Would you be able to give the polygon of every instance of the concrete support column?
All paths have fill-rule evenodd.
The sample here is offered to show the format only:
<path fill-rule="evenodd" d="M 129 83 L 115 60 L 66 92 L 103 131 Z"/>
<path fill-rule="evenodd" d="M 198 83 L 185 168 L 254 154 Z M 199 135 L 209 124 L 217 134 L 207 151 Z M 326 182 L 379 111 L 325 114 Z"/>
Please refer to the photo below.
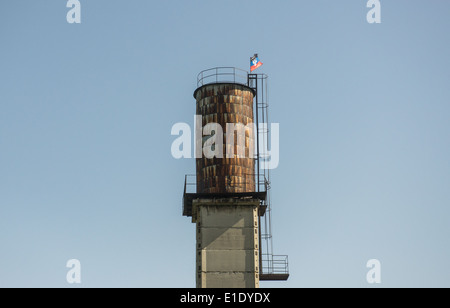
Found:
<path fill-rule="evenodd" d="M 259 200 L 253 199 L 225 199 L 199 199 L 193 200 L 193 212 L 192 219 L 196 224 L 196 284 L 198 288 L 259 288 L 259 237 L 258 218 Z"/>

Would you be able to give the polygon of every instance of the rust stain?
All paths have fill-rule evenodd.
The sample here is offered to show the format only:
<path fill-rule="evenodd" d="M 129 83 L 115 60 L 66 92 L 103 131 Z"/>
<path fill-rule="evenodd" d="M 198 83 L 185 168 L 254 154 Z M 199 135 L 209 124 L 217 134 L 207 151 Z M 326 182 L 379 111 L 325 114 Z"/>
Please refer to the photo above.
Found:
<path fill-rule="evenodd" d="M 251 153 L 250 146 L 254 144 L 254 133 L 245 132 L 245 140 L 239 140 L 246 146 L 243 150 L 239 145 L 237 134 L 234 135 L 234 157 L 226 157 L 227 151 L 226 138 L 226 123 L 242 123 L 244 126 L 253 122 L 253 92 L 248 88 L 242 85 L 236 84 L 211 84 L 199 88 L 196 93 L 196 114 L 202 115 L 202 125 L 204 126 L 209 123 L 217 123 L 222 126 L 224 138 L 223 143 L 223 152 L 224 158 L 216 158 L 209 159 L 204 157 L 196 159 L 197 193 L 216 193 L 251 192 L 255 191 L 254 162 L 254 158 L 248 156 Z M 242 150 L 245 154 L 245 157 L 237 157 Z"/>

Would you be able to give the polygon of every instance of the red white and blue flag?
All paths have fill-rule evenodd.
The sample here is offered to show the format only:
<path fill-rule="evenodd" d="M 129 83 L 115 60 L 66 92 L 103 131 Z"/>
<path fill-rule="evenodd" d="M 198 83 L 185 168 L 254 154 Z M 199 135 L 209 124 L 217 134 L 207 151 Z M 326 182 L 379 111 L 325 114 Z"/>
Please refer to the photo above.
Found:
<path fill-rule="evenodd" d="M 257 54 L 254 54 L 254 56 L 250 58 L 250 70 L 251 72 L 263 65 L 263 64 L 259 59 Z"/>

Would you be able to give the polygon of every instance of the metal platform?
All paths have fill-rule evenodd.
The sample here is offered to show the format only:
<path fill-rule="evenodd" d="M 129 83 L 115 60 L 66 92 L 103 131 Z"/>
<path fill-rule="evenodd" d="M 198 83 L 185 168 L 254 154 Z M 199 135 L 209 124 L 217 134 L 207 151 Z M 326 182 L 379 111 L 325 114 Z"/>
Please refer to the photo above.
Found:
<path fill-rule="evenodd" d="M 267 281 L 284 281 L 289 278 L 288 257 L 287 255 L 279 255 L 263 254 L 262 259 L 260 264 L 261 268 L 260 276 L 260 280 Z"/>
<path fill-rule="evenodd" d="M 265 200 L 266 196 L 266 192 L 245 192 L 241 193 L 185 193 L 183 196 L 183 216 L 192 217 L 192 204 L 193 200 L 198 199 L 221 199 L 225 198 L 240 199 L 250 199 Z M 260 207 L 259 215 L 262 216 L 264 215 L 266 206 L 262 205 Z"/>
<path fill-rule="evenodd" d="M 186 175 L 185 180 L 183 198 L 183 216 L 192 217 L 192 204 L 193 200 L 198 199 L 221 199 L 225 198 L 238 199 L 256 199 L 262 201 L 259 210 L 259 215 L 264 216 L 267 207 L 264 201 L 266 200 L 267 194 L 266 188 L 259 191 L 245 192 L 235 192 L 213 193 L 196 193 L 196 182 L 191 179 L 195 179 L 195 175 Z M 264 187 L 265 183 L 263 181 L 257 184 Z"/>
<path fill-rule="evenodd" d="M 284 281 L 288 280 L 289 276 L 289 274 L 260 274 L 260 280 L 263 281 Z"/>

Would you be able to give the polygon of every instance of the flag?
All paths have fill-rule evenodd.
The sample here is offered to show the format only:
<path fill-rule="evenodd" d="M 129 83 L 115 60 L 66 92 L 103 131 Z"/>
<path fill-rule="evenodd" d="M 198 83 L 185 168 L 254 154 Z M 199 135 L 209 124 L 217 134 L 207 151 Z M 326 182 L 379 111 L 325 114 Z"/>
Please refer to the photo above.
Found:
<path fill-rule="evenodd" d="M 258 55 L 256 54 L 254 54 L 254 56 L 250 58 L 250 70 L 251 72 L 263 65 L 263 63 L 258 59 Z"/>

